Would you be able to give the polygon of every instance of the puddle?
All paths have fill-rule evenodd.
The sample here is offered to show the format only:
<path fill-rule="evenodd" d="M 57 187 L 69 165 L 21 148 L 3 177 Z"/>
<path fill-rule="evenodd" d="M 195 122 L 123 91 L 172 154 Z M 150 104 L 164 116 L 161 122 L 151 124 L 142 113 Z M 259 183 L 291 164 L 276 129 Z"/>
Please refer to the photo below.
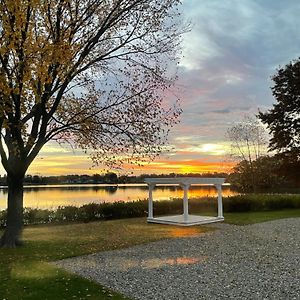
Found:
<path fill-rule="evenodd" d="M 206 256 L 203 256 L 199 257 L 186 257 L 166 258 L 162 259 L 156 258 L 152 259 L 140 260 L 128 259 L 120 261 L 114 261 L 114 264 L 118 266 L 120 270 L 125 271 L 132 268 L 152 269 L 159 268 L 169 266 L 188 265 L 206 261 L 208 257 Z"/>
<path fill-rule="evenodd" d="M 199 230 L 199 228 L 194 228 L 190 227 L 180 228 L 176 227 L 178 228 L 174 228 L 170 229 L 169 233 L 171 237 L 176 237 L 174 238 L 183 237 L 193 237 L 198 236 L 201 234 L 205 233 L 205 231 L 203 230 Z"/>
<path fill-rule="evenodd" d="M 150 269 L 155 268 L 159 268 L 164 266 L 168 266 L 185 265 L 194 264 L 199 262 L 204 261 L 208 258 L 206 257 L 197 258 L 193 257 L 177 257 L 177 258 L 157 259 L 151 259 L 143 261 L 141 267 L 142 265 L 142 268 Z"/>

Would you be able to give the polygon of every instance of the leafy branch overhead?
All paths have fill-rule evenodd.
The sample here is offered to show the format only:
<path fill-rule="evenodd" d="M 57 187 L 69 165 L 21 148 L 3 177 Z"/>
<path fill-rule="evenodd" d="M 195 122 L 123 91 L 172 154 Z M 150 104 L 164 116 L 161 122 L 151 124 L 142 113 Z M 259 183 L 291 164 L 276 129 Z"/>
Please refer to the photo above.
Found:
<path fill-rule="evenodd" d="M 15 164 L 21 161 L 27 162 L 23 165 L 24 173 L 44 144 L 52 139 L 62 142 L 70 142 L 86 150 L 94 149 L 92 157 L 97 162 L 116 163 L 117 157 L 123 160 L 129 156 L 135 160 L 156 156 L 164 145 L 170 127 L 176 122 L 181 111 L 177 106 L 167 107 L 163 102 L 163 93 L 173 85 L 175 77 L 168 66 L 172 62 L 176 62 L 181 35 L 186 29 L 179 25 L 178 0 L 115 0 L 107 1 L 95 0 L 83 1 L 79 0 L 31 1 L 20 0 L 18 1 L 0 1 L 0 113 L 1 137 L 0 150 L 3 164 L 8 173 L 12 171 Z"/>

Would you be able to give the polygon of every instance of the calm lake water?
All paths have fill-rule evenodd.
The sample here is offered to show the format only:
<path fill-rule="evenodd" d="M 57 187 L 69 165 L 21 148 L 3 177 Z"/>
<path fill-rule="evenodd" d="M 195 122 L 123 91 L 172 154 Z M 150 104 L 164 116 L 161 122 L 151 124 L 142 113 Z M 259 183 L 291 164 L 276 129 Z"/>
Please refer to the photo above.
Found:
<path fill-rule="evenodd" d="M 121 201 L 132 201 L 140 199 L 144 199 L 148 197 L 148 186 L 145 184 L 129 184 L 109 185 L 97 184 L 93 185 L 85 184 L 79 185 L 51 185 L 29 186 L 24 188 L 24 207 L 43 208 L 48 208 L 53 209 L 62 206 L 70 205 L 79 206 L 93 202 L 96 203 Z M 167 200 L 171 198 L 180 198 L 184 195 L 181 187 L 169 185 L 167 186 L 157 186 L 154 191 L 153 195 L 155 200 Z M 216 189 L 212 186 L 195 186 L 190 187 L 189 193 L 189 197 L 196 197 L 217 196 Z M 7 193 L 7 187 L 0 187 L 0 210 L 6 209 Z M 231 187 L 225 185 L 223 188 L 223 195 L 224 197 L 238 194 L 229 188 Z"/>

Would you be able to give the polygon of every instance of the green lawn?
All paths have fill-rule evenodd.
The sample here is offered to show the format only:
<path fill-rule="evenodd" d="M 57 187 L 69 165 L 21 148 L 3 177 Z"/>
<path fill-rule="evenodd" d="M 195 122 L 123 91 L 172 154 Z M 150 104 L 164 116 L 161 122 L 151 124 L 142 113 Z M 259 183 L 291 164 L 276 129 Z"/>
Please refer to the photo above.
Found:
<path fill-rule="evenodd" d="M 80 224 L 34 226 L 26 227 L 23 235 L 26 246 L 16 249 L 0 249 L 0 300 L 5 299 L 12 300 L 35 299 L 125 299 L 125 298 L 83 278 L 72 275 L 50 265 L 47 262 L 74 256 L 126 247 L 167 238 L 172 238 L 196 235 L 212 229 L 208 227 L 199 226 L 189 227 L 178 227 L 166 225 L 147 224 L 145 218 L 139 218 Z M 228 223 L 241 225 L 272 220 L 280 218 L 295 217 L 300 217 L 300 209 L 264 212 L 238 213 L 225 213 L 225 218 Z"/>
<path fill-rule="evenodd" d="M 0 249 L 0 299 L 16 300 L 29 299 L 53 299 L 57 300 L 68 299 L 125 299 L 125 298 L 104 288 L 97 284 L 65 272 L 50 265 L 47 262 L 90 253 L 121 248 L 166 238 L 174 238 L 184 236 L 198 235 L 210 229 L 200 227 L 184 228 L 165 225 L 147 224 L 145 218 L 138 218 L 81 224 L 33 226 L 26 227 L 23 235 L 26 246 L 16 249 Z"/>
<path fill-rule="evenodd" d="M 238 225 L 244 225 L 258 223 L 275 220 L 278 219 L 296 217 L 300 217 L 300 209 L 287 209 L 287 210 L 265 211 L 252 212 L 232 213 L 226 213 L 225 215 L 225 219 L 226 223 Z"/>

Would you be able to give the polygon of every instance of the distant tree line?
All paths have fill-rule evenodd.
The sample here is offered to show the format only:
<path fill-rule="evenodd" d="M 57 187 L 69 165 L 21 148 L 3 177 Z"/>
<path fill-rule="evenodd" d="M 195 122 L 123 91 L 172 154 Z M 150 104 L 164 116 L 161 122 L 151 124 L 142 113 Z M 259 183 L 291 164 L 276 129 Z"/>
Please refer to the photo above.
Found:
<path fill-rule="evenodd" d="M 100 174 L 86 175 L 88 174 L 80 175 L 70 175 L 50 176 L 28 175 L 25 179 L 25 183 L 30 184 L 79 184 L 83 183 L 98 184 L 115 184 L 138 183 L 144 183 L 144 179 L 148 177 L 166 177 L 170 178 L 183 176 L 188 177 L 228 177 L 228 173 L 199 173 L 179 174 L 175 173 L 163 174 L 153 174 L 131 175 L 118 175 L 113 172 L 109 172 L 104 174 Z"/>
<path fill-rule="evenodd" d="M 25 177 L 24 184 L 27 185 L 60 184 L 115 184 L 138 183 L 144 183 L 144 179 L 148 177 L 169 177 L 169 178 L 182 176 L 189 177 L 218 177 L 227 178 L 229 174 L 225 173 L 201 173 L 178 174 L 174 173 L 166 174 L 154 174 L 130 175 L 118 175 L 113 172 L 108 172 L 104 174 L 97 174 L 89 175 L 85 174 L 81 175 L 76 174 L 70 175 L 49 176 L 33 175 L 28 175 Z M 0 185 L 7 185 L 7 179 L 6 175 L 0 177 Z"/>
<path fill-rule="evenodd" d="M 197 173 L 179 174 L 175 173 L 163 174 L 122 175 L 118 175 L 114 172 L 110 172 L 103 174 L 95 174 L 91 175 L 85 174 L 81 175 L 77 174 L 53 176 L 31 175 L 26 175 L 24 185 L 39 185 L 68 184 L 125 184 L 144 183 L 144 179 L 148 177 L 167 177 L 172 178 L 184 176 L 185 177 L 221 177 L 226 179 L 226 182 L 231 184 L 232 188 L 240 192 L 281 191 L 283 186 L 286 190 L 294 188 L 300 187 L 300 162 L 295 160 L 291 157 L 288 159 L 277 156 L 269 156 L 265 155 L 254 160 L 250 163 L 246 160 L 242 160 L 234 167 L 230 173 Z M 7 176 L 0 176 L 0 186 L 7 186 Z"/>

